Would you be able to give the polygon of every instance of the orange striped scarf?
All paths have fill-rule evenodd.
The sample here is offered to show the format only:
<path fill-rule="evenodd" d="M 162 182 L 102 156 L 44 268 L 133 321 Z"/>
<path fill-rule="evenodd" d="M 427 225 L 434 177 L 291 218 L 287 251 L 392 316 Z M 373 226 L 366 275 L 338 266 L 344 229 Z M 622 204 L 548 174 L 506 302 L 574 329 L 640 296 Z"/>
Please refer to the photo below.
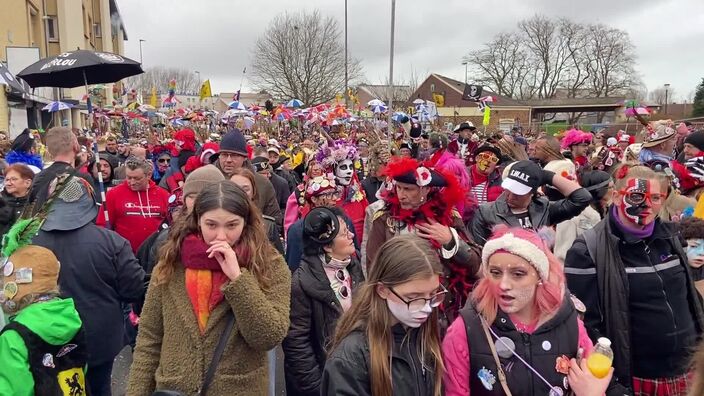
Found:
<path fill-rule="evenodd" d="M 215 271 L 207 269 L 200 269 L 186 268 L 185 273 L 185 283 L 187 292 L 192 304 L 195 316 L 196 316 L 201 335 L 205 333 L 206 326 L 210 315 L 213 310 L 224 298 L 221 288 L 228 280 L 227 276 L 221 271 Z"/>

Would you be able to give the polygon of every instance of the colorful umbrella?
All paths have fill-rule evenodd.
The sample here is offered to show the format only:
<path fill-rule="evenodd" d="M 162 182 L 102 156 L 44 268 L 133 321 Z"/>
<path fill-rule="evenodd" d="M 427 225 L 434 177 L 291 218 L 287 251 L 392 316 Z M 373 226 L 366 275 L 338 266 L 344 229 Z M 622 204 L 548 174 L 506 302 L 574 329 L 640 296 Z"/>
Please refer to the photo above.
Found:
<path fill-rule="evenodd" d="M 74 105 L 68 103 L 57 101 L 53 101 L 48 104 L 42 108 L 43 111 L 54 112 L 71 109 Z"/>
<path fill-rule="evenodd" d="M 291 99 L 286 105 L 286 107 L 293 108 L 299 108 L 303 106 L 304 104 L 301 100 L 297 99 Z"/>
<path fill-rule="evenodd" d="M 371 107 L 380 106 L 386 106 L 384 102 L 378 99 L 373 99 L 366 104 Z"/>
<path fill-rule="evenodd" d="M 246 110 L 246 106 L 242 103 L 238 101 L 234 101 L 228 104 L 229 109 L 244 110 Z"/>
<path fill-rule="evenodd" d="M 377 114 L 386 112 L 388 108 L 384 105 L 374 105 L 370 107 L 373 113 Z"/>

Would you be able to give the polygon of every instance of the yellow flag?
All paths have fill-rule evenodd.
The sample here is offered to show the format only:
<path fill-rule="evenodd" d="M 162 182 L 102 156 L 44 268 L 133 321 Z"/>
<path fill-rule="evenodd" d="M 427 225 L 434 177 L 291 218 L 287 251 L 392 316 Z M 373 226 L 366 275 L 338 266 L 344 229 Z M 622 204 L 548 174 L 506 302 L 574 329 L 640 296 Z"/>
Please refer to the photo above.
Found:
<path fill-rule="evenodd" d="M 205 80 L 202 84 L 200 88 L 200 100 L 202 101 L 204 98 L 213 96 L 212 95 L 211 88 L 209 80 Z"/>
<path fill-rule="evenodd" d="M 444 95 L 440 93 L 435 93 L 435 92 L 431 95 L 433 95 L 433 101 L 436 103 L 437 107 L 444 107 L 445 101 Z"/>
<path fill-rule="evenodd" d="M 488 126 L 490 122 L 491 112 L 489 105 L 484 108 L 483 120 L 483 124 L 484 126 Z"/>
<path fill-rule="evenodd" d="M 154 87 L 152 87 L 150 101 L 150 105 L 155 108 L 157 108 L 157 95 L 156 88 Z"/>

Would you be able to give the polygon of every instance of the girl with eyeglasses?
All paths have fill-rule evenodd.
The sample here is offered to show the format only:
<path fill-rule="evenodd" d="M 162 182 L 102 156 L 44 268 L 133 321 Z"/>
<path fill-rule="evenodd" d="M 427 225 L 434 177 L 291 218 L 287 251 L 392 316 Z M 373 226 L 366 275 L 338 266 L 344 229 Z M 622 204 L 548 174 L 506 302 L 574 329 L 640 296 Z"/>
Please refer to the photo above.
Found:
<path fill-rule="evenodd" d="M 593 347 L 571 297 L 566 290 L 562 266 L 533 230 L 499 226 L 482 250 L 482 267 L 483 277 L 476 286 L 467 305 L 459 312 L 459 316 L 449 328 L 443 342 L 443 357 L 446 370 L 444 378 L 446 396 L 473 395 L 528 395 L 559 396 L 573 392 L 578 396 L 603 395 L 609 384 L 613 370 L 602 380 L 592 376 L 586 366 L 586 358 Z"/>
<path fill-rule="evenodd" d="M 288 395 L 319 395 L 322 374 L 327 354 L 327 349 L 334 333 L 336 323 L 342 314 L 351 308 L 353 292 L 364 279 L 361 267 L 356 256 L 353 241 L 353 233 L 346 224 L 342 210 L 337 207 L 319 207 L 312 210 L 304 219 L 303 232 L 303 245 L 304 253 L 300 265 L 292 277 L 292 307 L 290 316 L 291 324 L 288 334 L 283 343 L 287 391 Z"/>
<path fill-rule="evenodd" d="M 440 283 L 442 268 L 440 259 L 430 242 L 415 235 L 408 234 L 392 238 L 381 246 L 365 283 L 356 295 L 352 306 L 340 319 L 322 377 L 321 395 L 389 396 L 394 395 L 441 396 L 441 380 L 444 369 L 441 354 L 437 307 L 443 302 L 447 291 Z"/>

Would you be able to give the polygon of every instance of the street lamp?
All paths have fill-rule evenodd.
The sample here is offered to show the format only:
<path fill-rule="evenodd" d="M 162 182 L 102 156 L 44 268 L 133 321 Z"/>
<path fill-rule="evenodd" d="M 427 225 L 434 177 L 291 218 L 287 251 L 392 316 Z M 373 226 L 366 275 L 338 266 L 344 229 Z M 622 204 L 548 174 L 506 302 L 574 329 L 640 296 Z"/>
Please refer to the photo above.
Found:
<path fill-rule="evenodd" d="M 139 39 L 140 58 L 140 65 L 143 65 L 143 58 L 142 47 L 142 43 L 146 41 L 147 40 L 141 39 Z"/>
<path fill-rule="evenodd" d="M 664 114 L 667 114 L 668 108 L 668 93 L 670 85 L 671 84 L 668 83 L 664 84 L 665 92 L 665 104 Z"/>
<path fill-rule="evenodd" d="M 468 61 L 463 61 L 462 64 L 463 65 L 465 66 L 465 85 L 467 85 L 468 81 Z"/>

